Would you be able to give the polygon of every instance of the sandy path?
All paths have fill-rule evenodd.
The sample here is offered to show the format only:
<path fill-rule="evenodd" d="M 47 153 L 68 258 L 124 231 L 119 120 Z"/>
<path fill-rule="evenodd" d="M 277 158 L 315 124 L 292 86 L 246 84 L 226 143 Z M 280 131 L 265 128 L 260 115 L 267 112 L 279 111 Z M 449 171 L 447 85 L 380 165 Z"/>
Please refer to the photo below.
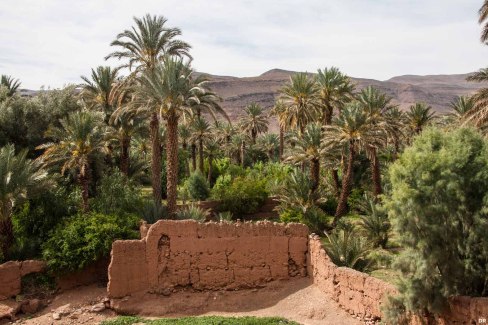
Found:
<path fill-rule="evenodd" d="M 358 325 L 364 323 L 354 318 L 338 307 L 335 302 L 325 299 L 323 295 L 315 286 L 311 285 L 308 278 L 302 278 L 296 280 L 270 283 L 265 288 L 233 291 L 197 292 L 190 290 L 177 292 L 167 296 L 146 294 L 117 301 L 114 305 L 122 312 L 132 314 L 138 314 L 150 317 L 176 317 L 194 315 L 254 316 L 266 317 L 271 316 L 278 316 L 293 320 L 305 325 Z M 92 305 L 101 301 L 106 295 L 106 288 L 95 285 L 91 285 L 66 291 L 56 296 L 50 305 L 29 319 L 21 319 L 15 324 L 38 325 L 98 324 L 103 320 L 117 317 L 113 310 L 106 310 L 100 313 L 89 312 Z M 53 320 L 52 311 L 68 303 L 72 312 L 59 320 Z"/>

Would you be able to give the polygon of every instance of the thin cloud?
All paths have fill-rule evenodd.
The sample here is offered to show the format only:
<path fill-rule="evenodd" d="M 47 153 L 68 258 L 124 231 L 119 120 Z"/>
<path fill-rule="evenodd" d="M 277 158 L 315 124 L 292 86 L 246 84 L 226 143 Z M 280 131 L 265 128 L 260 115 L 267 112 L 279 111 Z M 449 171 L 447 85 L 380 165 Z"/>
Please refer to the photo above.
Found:
<path fill-rule="evenodd" d="M 404 74 L 437 74 L 466 73 L 484 66 L 488 48 L 479 43 L 480 28 L 477 24 L 477 12 L 480 0 L 296 0 L 266 1 L 250 0 L 232 1 L 218 0 L 212 1 L 140 0 L 136 3 L 132 0 L 81 1 L 69 2 L 58 0 L 17 0 L 14 6 L 6 1 L 0 3 L 0 73 L 10 74 L 21 79 L 24 87 L 35 89 L 43 85 L 57 87 L 80 80 L 80 75 L 88 75 L 91 68 L 101 64 L 118 65 L 116 60 L 107 61 L 103 59 L 111 50 L 109 44 L 119 32 L 132 26 L 132 17 L 149 13 L 167 16 L 170 26 L 179 26 L 183 31 L 183 38 L 193 46 L 194 67 L 200 71 L 221 75 L 254 76 L 273 68 L 307 71 L 334 65 L 353 76 L 382 79 Z"/>

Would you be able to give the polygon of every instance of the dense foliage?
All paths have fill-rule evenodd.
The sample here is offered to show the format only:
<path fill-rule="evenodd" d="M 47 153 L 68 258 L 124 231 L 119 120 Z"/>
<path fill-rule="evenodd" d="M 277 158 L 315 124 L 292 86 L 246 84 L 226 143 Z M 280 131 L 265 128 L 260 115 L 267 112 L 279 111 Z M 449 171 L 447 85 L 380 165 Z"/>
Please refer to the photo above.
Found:
<path fill-rule="evenodd" d="M 482 296 L 487 294 L 488 275 L 486 271 L 488 267 L 488 219 L 486 208 L 488 201 L 488 142 L 473 129 L 459 129 L 452 132 L 430 129 L 415 139 L 412 147 L 408 148 L 390 170 L 392 189 L 391 195 L 386 200 L 390 218 L 394 229 L 403 248 L 394 266 L 403 273 L 399 288 L 400 294 L 396 302 L 404 311 L 416 313 L 440 313 L 445 309 L 447 298 L 452 295 L 463 295 Z"/>
<path fill-rule="evenodd" d="M 132 215 L 106 215 L 98 213 L 91 213 L 87 214 L 79 214 L 63 221 L 54 229 L 52 235 L 42 246 L 42 255 L 51 270 L 55 272 L 64 272 L 78 270 L 88 265 L 97 261 L 101 258 L 109 256 L 113 241 L 117 239 L 134 239 L 138 238 L 138 232 L 139 218 Z"/>

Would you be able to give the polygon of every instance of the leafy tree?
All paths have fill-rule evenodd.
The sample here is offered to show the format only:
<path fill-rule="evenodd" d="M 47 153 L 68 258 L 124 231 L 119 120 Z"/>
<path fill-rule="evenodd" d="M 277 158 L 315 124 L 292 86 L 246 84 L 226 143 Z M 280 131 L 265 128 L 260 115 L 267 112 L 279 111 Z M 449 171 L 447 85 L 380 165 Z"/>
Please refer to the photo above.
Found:
<path fill-rule="evenodd" d="M 188 192 L 191 199 L 200 201 L 206 199 L 210 196 L 210 192 L 209 185 L 204 176 L 198 171 L 192 173 L 189 178 L 185 182 L 185 186 Z"/>
<path fill-rule="evenodd" d="M 418 134 L 429 124 L 433 121 L 435 113 L 432 110 L 431 106 L 426 106 L 428 105 L 422 103 L 418 103 L 409 107 L 409 109 L 406 113 L 406 122 L 410 129 L 413 134 Z"/>
<path fill-rule="evenodd" d="M 280 98 L 284 105 L 284 107 L 280 114 L 280 118 L 281 124 L 287 125 L 292 129 L 298 130 L 302 135 L 307 124 L 317 119 L 319 112 L 318 89 L 314 79 L 310 78 L 306 73 L 298 73 L 291 76 L 289 81 L 280 91 L 281 95 Z"/>
<path fill-rule="evenodd" d="M 332 125 L 329 125 L 324 128 L 322 143 L 324 151 L 335 150 L 338 148 L 347 148 L 348 154 L 347 165 L 342 183 L 342 188 L 334 218 L 334 225 L 347 211 L 347 200 L 350 194 L 353 183 L 353 168 L 356 157 L 359 151 L 369 146 L 376 146 L 383 141 L 383 134 L 371 126 L 369 115 L 358 102 L 352 102 L 345 106 L 345 107 L 338 116 L 334 118 Z"/>
<path fill-rule="evenodd" d="M 121 67 L 135 68 L 135 73 L 130 74 L 133 78 L 138 72 L 143 72 L 147 76 L 141 77 L 147 81 L 148 77 L 156 74 L 152 71 L 158 66 L 165 56 L 190 57 L 189 53 L 190 45 L 176 38 L 182 34 L 180 28 L 171 28 L 166 26 L 167 19 L 162 16 L 152 16 L 148 14 L 142 18 L 133 17 L 136 26 L 117 35 L 117 38 L 110 44 L 120 49 L 110 54 L 105 59 L 114 58 L 128 60 Z M 162 194 L 161 177 L 161 140 L 159 130 L 160 125 L 159 114 L 161 110 L 159 106 L 148 107 L 148 104 L 158 105 L 149 99 L 147 103 L 142 103 L 139 101 L 140 106 L 144 106 L 144 113 L 149 113 L 150 117 L 150 131 L 152 151 L 151 172 L 151 176 L 153 191 L 153 197 L 156 205 L 161 205 Z M 171 191 L 172 201 L 176 196 L 176 188 Z M 174 209 L 172 202 L 169 209 Z M 176 140 L 172 135 L 171 140 Z M 173 186 L 173 178 L 170 185 Z M 172 163 L 170 163 L 171 168 L 173 168 Z M 172 153 L 176 150 L 172 149 Z"/>
<path fill-rule="evenodd" d="M 85 111 L 80 111 L 69 116 L 61 121 L 61 127 L 57 128 L 53 128 L 48 131 L 48 136 L 56 142 L 49 142 L 38 147 L 45 150 L 38 160 L 45 166 L 60 166 L 61 174 L 65 174 L 68 171 L 74 171 L 80 184 L 82 195 L 82 203 L 83 211 L 87 212 L 89 208 L 89 188 L 91 180 L 92 167 L 97 154 L 100 154 L 104 149 L 104 137 L 106 132 L 103 123 L 103 118 L 97 113 Z"/>
<path fill-rule="evenodd" d="M 19 80 L 6 75 L 1 75 L 0 78 L 0 85 L 6 87 L 8 91 L 7 92 L 7 97 L 12 97 L 16 92 L 20 86 L 21 84 Z"/>
<path fill-rule="evenodd" d="M 432 314 L 445 312 L 447 298 L 454 295 L 483 296 L 488 295 L 488 276 L 486 271 L 488 266 L 488 220 L 486 212 L 486 205 L 488 201 L 488 144 L 482 136 L 472 129 L 460 129 L 450 132 L 434 129 L 429 129 L 414 140 L 413 145 L 406 150 L 390 169 L 390 175 L 392 187 L 391 195 L 386 201 L 390 219 L 398 241 L 404 249 L 400 254 L 395 264 L 396 268 L 402 272 L 401 282 L 398 287 L 400 295 L 392 301 L 397 309 L 416 314 Z"/>
<path fill-rule="evenodd" d="M 300 137 L 295 137 L 293 140 L 296 144 L 292 151 L 285 161 L 296 163 L 310 162 L 310 178 L 312 182 L 312 191 L 314 191 L 318 188 L 319 184 L 320 171 L 321 141 L 322 132 L 320 123 L 312 123 L 307 125 L 302 136 Z"/>
<path fill-rule="evenodd" d="M 267 132 L 269 123 L 266 116 L 263 111 L 262 107 L 256 103 L 252 103 L 244 109 L 245 114 L 240 121 L 240 125 L 243 131 L 251 136 L 253 146 L 256 143 L 256 139 L 258 134 Z"/>
<path fill-rule="evenodd" d="M 331 67 L 333 68 L 318 69 L 317 80 L 318 94 L 323 122 L 323 125 L 327 125 L 331 124 L 334 112 L 334 110 L 340 110 L 347 103 L 353 99 L 354 86 L 348 76 L 344 74 L 336 67 Z"/>
<path fill-rule="evenodd" d="M 144 71 L 138 78 L 139 82 L 134 91 L 134 100 L 130 103 L 141 112 L 145 111 L 152 115 L 161 116 L 166 122 L 166 147 L 167 181 L 167 209 L 170 216 L 176 212 L 176 207 L 178 176 L 178 121 L 184 110 L 193 102 L 199 100 L 195 96 L 196 93 L 204 91 L 201 84 L 195 83 L 192 77 L 193 71 L 190 65 L 182 60 L 171 57 L 165 57 L 162 62 L 153 69 Z M 160 166 L 161 157 L 156 158 L 154 157 L 160 150 L 159 143 L 155 153 L 153 146 L 153 169 L 155 164 Z M 156 204 L 160 204 L 155 195 Z M 153 136 L 152 139 L 159 138 L 159 133 L 157 137 Z M 161 193 L 161 188 L 156 191 Z"/>
<path fill-rule="evenodd" d="M 0 149 L 0 247 L 3 257 L 8 257 L 9 250 L 14 241 L 14 237 L 12 219 L 13 208 L 22 201 L 29 198 L 32 191 L 38 189 L 45 181 L 47 176 L 46 172 L 39 168 L 39 164 L 35 161 L 27 160 L 27 150 L 22 151 L 16 155 L 14 145 L 8 145 Z"/>

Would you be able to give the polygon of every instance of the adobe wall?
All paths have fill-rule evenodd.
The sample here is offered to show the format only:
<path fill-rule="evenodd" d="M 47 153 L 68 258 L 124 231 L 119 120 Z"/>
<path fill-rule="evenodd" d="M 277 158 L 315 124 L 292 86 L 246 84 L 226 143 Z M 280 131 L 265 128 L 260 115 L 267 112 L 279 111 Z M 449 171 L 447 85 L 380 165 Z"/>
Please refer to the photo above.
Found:
<path fill-rule="evenodd" d="M 0 300 L 4 300 L 15 296 L 21 292 L 21 280 L 23 276 L 33 273 L 41 272 L 45 270 L 46 265 L 43 261 L 31 260 L 24 261 L 11 261 L 1 264 L 0 265 Z"/>
<path fill-rule="evenodd" d="M 330 259 L 323 248 L 319 236 L 310 236 L 307 263 L 308 273 L 316 286 L 325 294 L 327 299 L 331 299 L 337 302 L 340 306 L 351 314 L 365 320 L 380 320 L 382 316 L 381 307 L 386 302 L 387 296 L 398 294 L 394 286 L 379 279 L 349 268 L 336 266 Z M 488 319 L 488 298 L 459 296 L 449 299 L 450 311 L 435 320 L 435 323 L 445 325 L 478 324 L 481 319 Z M 419 318 L 414 318 L 409 325 L 421 325 L 426 324 L 426 320 L 423 321 Z"/>
<path fill-rule="evenodd" d="M 199 290 L 247 288 L 257 287 L 269 281 L 298 276 L 306 276 L 306 258 L 308 246 L 308 228 L 301 224 L 282 224 L 269 222 L 243 223 L 200 223 L 190 220 L 180 221 L 160 220 L 149 228 L 145 237 L 140 240 L 121 240 L 113 242 L 109 272 L 108 294 L 112 298 L 119 298 L 139 292 L 148 292 L 166 294 L 179 287 L 192 287 Z"/>

